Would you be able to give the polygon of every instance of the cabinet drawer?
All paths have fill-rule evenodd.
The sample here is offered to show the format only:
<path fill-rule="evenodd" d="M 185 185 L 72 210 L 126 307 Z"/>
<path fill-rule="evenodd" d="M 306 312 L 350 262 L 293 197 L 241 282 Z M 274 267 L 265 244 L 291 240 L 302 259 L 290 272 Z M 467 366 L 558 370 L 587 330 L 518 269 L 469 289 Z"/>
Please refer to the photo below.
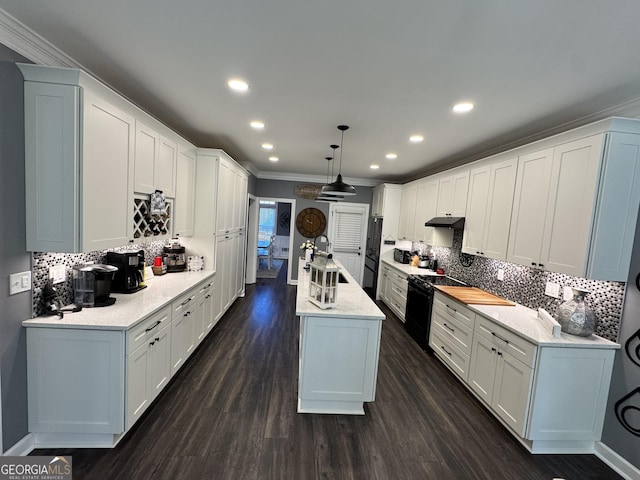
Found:
<path fill-rule="evenodd" d="M 153 314 L 131 329 L 127 331 L 126 335 L 127 353 L 128 354 L 132 352 L 150 338 L 169 324 L 171 317 L 171 308 L 168 306 L 158 312 Z"/>
<path fill-rule="evenodd" d="M 393 281 L 392 284 L 392 295 L 398 297 L 398 299 L 402 299 L 406 304 L 407 292 L 407 288 L 406 280 L 404 284 L 404 285 L 397 283 L 399 282 Z"/>
<path fill-rule="evenodd" d="M 457 346 L 461 351 L 470 356 L 473 333 L 473 330 L 468 326 L 462 323 L 458 320 L 454 318 L 445 318 L 440 315 L 440 312 L 436 312 L 432 317 L 431 329 L 436 331 L 440 337 L 447 339 L 453 344 Z"/>
<path fill-rule="evenodd" d="M 179 316 L 192 309 L 195 303 L 195 299 L 198 293 L 198 287 L 191 289 L 191 290 L 180 297 L 172 303 L 172 314 L 174 319 Z"/>
<path fill-rule="evenodd" d="M 198 295 L 200 298 L 207 295 L 208 294 L 210 294 L 213 286 L 213 280 L 208 281 L 202 284 L 197 287 L 198 291 Z"/>
<path fill-rule="evenodd" d="M 390 305 L 400 317 L 404 320 L 406 309 L 406 297 L 402 297 L 402 296 L 393 291 L 391 295 L 391 300 L 390 298 L 391 305 Z"/>
<path fill-rule="evenodd" d="M 533 367 L 536 355 L 537 347 L 533 344 L 503 327 L 480 315 L 477 315 L 475 327 L 475 331 L 486 338 L 490 339 L 501 349 L 508 352 L 514 357 L 530 367 Z"/>
<path fill-rule="evenodd" d="M 433 329 L 430 334 L 429 345 L 437 356 L 459 376 L 461 377 L 464 382 L 467 382 L 470 363 L 470 357 L 453 344 L 451 340 L 439 335 L 439 329 Z"/>
<path fill-rule="evenodd" d="M 473 330 L 476 314 L 465 305 L 443 294 L 435 292 L 434 299 L 434 308 L 443 319 L 454 321 L 458 321 L 460 325 L 465 325 Z"/>

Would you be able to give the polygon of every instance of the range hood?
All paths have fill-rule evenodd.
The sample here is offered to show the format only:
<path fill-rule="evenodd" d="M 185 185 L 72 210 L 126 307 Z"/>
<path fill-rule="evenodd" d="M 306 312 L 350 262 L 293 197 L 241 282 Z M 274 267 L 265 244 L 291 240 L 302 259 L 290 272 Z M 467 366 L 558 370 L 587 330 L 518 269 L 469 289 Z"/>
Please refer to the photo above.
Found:
<path fill-rule="evenodd" d="M 456 217 L 446 216 L 444 217 L 435 217 L 431 219 L 425 223 L 425 227 L 436 227 L 456 229 L 461 229 L 464 227 L 465 217 Z"/>

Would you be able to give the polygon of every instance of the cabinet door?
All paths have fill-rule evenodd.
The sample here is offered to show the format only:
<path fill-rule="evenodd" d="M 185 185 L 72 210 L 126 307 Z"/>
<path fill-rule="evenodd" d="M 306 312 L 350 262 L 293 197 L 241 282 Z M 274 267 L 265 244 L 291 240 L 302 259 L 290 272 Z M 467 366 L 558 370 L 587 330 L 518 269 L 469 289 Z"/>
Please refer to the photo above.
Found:
<path fill-rule="evenodd" d="M 384 202 L 384 185 L 374 187 L 373 193 L 371 216 L 383 216 Z"/>
<path fill-rule="evenodd" d="M 439 184 L 437 207 L 437 216 L 445 216 L 464 217 L 466 212 L 466 208 L 469 185 L 469 170 L 463 170 L 441 178 Z"/>
<path fill-rule="evenodd" d="M 176 186 L 175 211 L 174 232 L 183 237 L 194 235 L 195 184 L 196 172 L 196 156 L 189 148 L 180 148 L 178 155 L 178 164 Z M 213 221 L 213 215 L 211 215 L 211 221 Z"/>
<path fill-rule="evenodd" d="M 148 406 L 150 402 L 149 393 L 147 386 L 147 380 L 149 376 L 149 356 L 150 352 L 148 344 L 144 344 L 127 356 L 127 371 L 126 428 L 129 429 L 137 421 Z"/>
<path fill-rule="evenodd" d="M 484 256 L 495 259 L 506 260 L 513 200 L 517 167 L 517 157 L 496 163 L 491 166 L 487 203 L 487 209 L 485 217 L 482 250 Z"/>
<path fill-rule="evenodd" d="M 194 348 L 197 347 L 204 338 L 206 332 L 205 307 L 205 299 L 204 295 L 199 294 L 194 307 L 192 315 L 193 326 L 194 344 Z"/>
<path fill-rule="evenodd" d="M 413 230 L 414 226 L 416 208 L 417 194 L 417 184 L 412 184 L 403 187 L 401 202 L 399 228 L 398 235 L 400 239 L 407 240 L 413 240 L 414 236 Z"/>
<path fill-rule="evenodd" d="M 424 223 L 437 215 L 438 189 L 439 183 L 437 179 L 433 179 L 423 181 L 418 185 L 414 219 L 414 230 L 413 240 L 433 245 L 435 227 L 425 227 Z"/>
<path fill-rule="evenodd" d="M 527 266 L 539 266 L 543 235 L 546 219 L 548 201 L 552 176 L 553 148 L 551 148 L 519 157 L 516 184 L 510 228 L 507 261 Z"/>
<path fill-rule="evenodd" d="M 524 437 L 533 375 L 533 370 L 507 353 L 498 350 L 492 405 L 494 410 L 519 436 Z"/>
<path fill-rule="evenodd" d="M 166 385 L 171 377 L 171 325 L 168 324 L 154 336 L 149 343 L 149 352 L 148 357 L 149 365 L 147 383 L 149 401 L 153 401 Z"/>
<path fill-rule="evenodd" d="M 230 232 L 231 228 L 233 209 L 233 193 L 234 189 L 233 176 L 229 164 L 220 158 L 218 165 L 218 176 L 217 180 L 218 188 L 218 192 L 216 210 L 216 234 L 223 235 Z"/>
<path fill-rule="evenodd" d="M 205 331 L 205 335 L 212 329 L 216 322 L 215 313 L 215 300 L 214 293 L 215 289 L 212 285 L 207 291 L 204 296 L 204 309 Z"/>
<path fill-rule="evenodd" d="M 584 276 L 587 268 L 588 250 L 591 238 L 591 228 L 595 213 L 598 181 L 604 138 L 604 133 L 557 146 L 554 150 L 550 189 L 543 236 L 540 263 L 548 270 L 575 276 Z"/>
<path fill-rule="evenodd" d="M 471 170 L 469 181 L 469 192 L 468 196 L 464 229 L 462 248 L 462 252 L 474 255 L 480 255 L 483 250 L 483 244 L 485 225 L 485 219 L 487 215 L 491 169 L 490 164 L 485 164 Z"/>
<path fill-rule="evenodd" d="M 158 155 L 155 165 L 154 172 L 154 181 L 155 189 L 161 190 L 166 197 L 175 198 L 176 192 L 176 174 L 177 168 L 178 148 L 176 143 L 164 137 L 160 136 Z"/>
<path fill-rule="evenodd" d="M 136 121 L 136 126 L 135 149 L 135 179 L 134 188 L 137 193 L 149 194 L 154 192 L 154 170 L 159 151 L 160 139 L 160 134 L 140 121 Z"/>
<path fill-rule="evenodd" d="M 84 114 L 82 176 L 82 251 L 92 251 L 127 245 L 133 234 L 133 190 L 134 118 L 117 109 L 85 88 L 84 93 Z"/>
<path fill-rule="evenodd" d="M 468 379 L 468 384 L 489 406 L 492 402 L 495 380 L 497 357 L 497 350 L 493 342 L 479 334 L 474 334 L 472 347 L 471 362 Z"/>

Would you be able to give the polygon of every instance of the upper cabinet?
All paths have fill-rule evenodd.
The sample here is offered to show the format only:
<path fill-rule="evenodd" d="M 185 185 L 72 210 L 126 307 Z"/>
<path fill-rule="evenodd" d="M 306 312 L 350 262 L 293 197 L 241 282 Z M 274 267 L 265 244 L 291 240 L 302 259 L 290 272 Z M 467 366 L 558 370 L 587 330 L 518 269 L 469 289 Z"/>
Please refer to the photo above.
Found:
<path fill-rule="evenodd" d="M 176 194 L 176 178 L 178 155 L 178 149 L 176 143 L 164 137 L 158 132 L 141 121 L 136 121 L 135 164 L 134 188 L 137 193 L 149 194 L 157 190 L 162 191 L 166 197 L 174 198 Z"/>
<path fill-rule="evenodd" d="M 196 157 L 195 148 L 187 145 L 180 145 L 178 148 L 176 184 L 175 213 L 174 233 L 183 237 L 194 235 L 195 186 L 196 174 Z"/>
<path fill-rule="evenodd" d="M 517 166 L 517 156 L 516 158 L 496 159 L 480 162 L 471 169 L 469 179 L 469 188 L 462 247 L 462 252 L 505 261 L 506 256 L 514 188 Z"/>
<path fill-rule="evenodd" d="M 439 183 L 437 205 L 437 216 L 442 217 L 446 216 L 459 217 L 464 217 L 466 212 L 468 191 L 469 187 L 469 175 L 470 173 L 467 167 L 462 169 L 455 169 L 439 178 Z"/>
<path fill-rule="evenodd" d="M 25 79 L 25 162 L 26 184 L 26 242 L 28 251 L 73 252 L 84 252 L 126 245 L 132 237 L 133 163 L 135 132 L 135 119 L 113 104 L 98 83 L 78 70 L 43 67 L 32 65 L 19 65 Z"/>
<path fill-rule="evenodd" d="M 399 217 L 398 235 L 400 240 L 413 240 L 414 236 L 414 227 L 416 208 L 418 185 L 416 182 L 412 182 L 403 186 L 401 198 L 401 206 L 399 214 L 400 218 Z"/>

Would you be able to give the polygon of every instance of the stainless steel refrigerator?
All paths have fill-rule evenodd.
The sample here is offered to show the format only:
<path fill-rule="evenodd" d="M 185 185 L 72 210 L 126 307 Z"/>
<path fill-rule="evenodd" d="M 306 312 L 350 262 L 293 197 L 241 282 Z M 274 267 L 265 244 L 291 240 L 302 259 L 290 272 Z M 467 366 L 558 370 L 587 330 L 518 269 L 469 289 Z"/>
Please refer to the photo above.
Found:
<path fill-rule="evenodd" d="M 383 219 L 380 217 L 370 217 L 368 225 L 363 284 L 363 288 L 368 295 L 375 300 L 377 288 L 379 261 L 380 259 L 380 251 L 382 240 L 382 227 Z"/>

